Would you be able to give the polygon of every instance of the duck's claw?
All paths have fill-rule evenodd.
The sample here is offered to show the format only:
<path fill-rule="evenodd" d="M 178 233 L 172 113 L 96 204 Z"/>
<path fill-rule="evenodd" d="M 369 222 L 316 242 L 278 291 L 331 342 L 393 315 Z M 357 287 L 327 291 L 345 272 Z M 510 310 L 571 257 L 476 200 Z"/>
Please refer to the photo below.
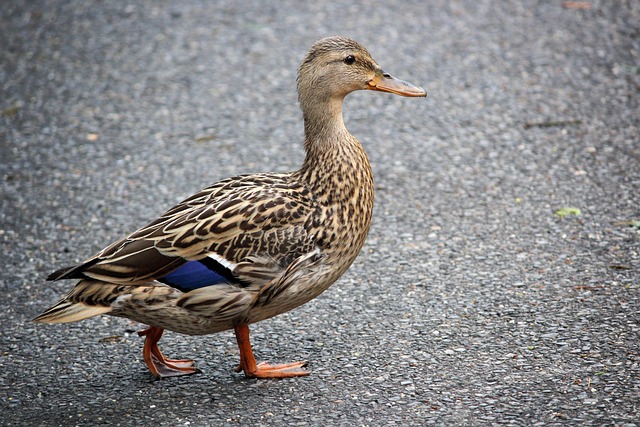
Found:
<path fill-rule="evenodd" d="M 153 365 L 148 367 L 152 373 L 157 379 L 195 374 L 201 371 L 195 367 L 195 362 L 191 360 L 180 360 L 166 359 L 160 360 L 153 352 L 151 355 L 151 364 Z"/>
<path fill-rule="evenodd" d="M 296 362 L 284 364 L 271 365 L 266 362 L 262 362 L 256 365 L 256 369 L 252 371 L 248 369 L 244 372 L 247 378 L 258 378 L 262 379 L 271 378 L 288 378 L 292 377 L 305 376 L 309 375 L 311 371 L 302 368 L 308 367 L 308 363 L 306 362 Z M 236 372 L 241 372 L 245 369 L 239 364 L 234 370 Z"/>
<path fill-rule="evenodd" d="M 302 369 L 309 364 L 305 361 L 303 362 L 296 362 L 284 364 L 271 365 L 266 362 L 262 362 L 258 364 L 253 372 L 245 372 L 245 376 L 249 378 L 286 378 L 302 376 L 306 376 L 310 374 L 310 371 L 306 369 Z"/>
<path fill-rule="evenodd" d="M 165 357 L 160 350 L 157 344 L 162 335 L 164 330 L 161 328 L 151 326 L 146 330 L 138 332 L 139 336 L 146 336 L 143 352 L 143 358 L 153 376 L 157 379 L 194 374 L 200 372 L 195 366 L 195 361 L 186 359 L 170 359 Z"/>
<path fill-rule="evenodd" d="M 256 364 L 249 338 L 249 329 L 247 325 L 241 324 L 235 327 L 235 331 L 240 353 L 240 364 L 235 369 L 236 372 L 244 371 L 246 378 L 258 378 L 262 379 L 271 378 L 287 378 L 310 375 L 310 371 L 302 368 L 307 367 L 307 362 L 296 362 L 284 364 L 273 365 L 263 362 Z"/>

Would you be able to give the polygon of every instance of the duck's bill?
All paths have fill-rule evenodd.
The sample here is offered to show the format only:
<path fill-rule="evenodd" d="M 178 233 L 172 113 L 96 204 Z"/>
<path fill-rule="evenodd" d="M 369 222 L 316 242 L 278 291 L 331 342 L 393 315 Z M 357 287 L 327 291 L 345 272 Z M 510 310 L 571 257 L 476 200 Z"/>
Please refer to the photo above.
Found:
<path fill-rule="evenodd" d="M 409 97 L 426 97 L 427 93 L 423 88 L 415 86 L 407 82 L 397 79 L 386 73 L 380 73 L 368 82 L 368 89 L 373 90 L 387 92 Z"/>

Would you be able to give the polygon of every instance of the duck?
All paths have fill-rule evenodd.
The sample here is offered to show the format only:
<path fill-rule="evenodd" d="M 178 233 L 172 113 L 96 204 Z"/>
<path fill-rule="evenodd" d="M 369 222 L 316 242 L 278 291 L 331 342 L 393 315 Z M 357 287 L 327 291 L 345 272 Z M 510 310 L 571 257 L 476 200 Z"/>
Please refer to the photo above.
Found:
<path fill-rule="evenodd" d="M 372 169 L 363 146 L 346 128 L 342 113 L 343 99 L 354 91 L 369 90 L 411 97 L 425 97 L 428 93 L 423 88 L 398 79 L 385 72 L 362 45 L 348 37 L 330 36 L 313 43 L 298 69 L 297 91 L 304 124 L 304 160 L 300 169 L 289 173 L 260 173 L 235 176 L 214 183 L 174 206 L 151 222 L 76 265 L 60 269 L 49 275 L 47 281 L 77 280 L 67 295 L 35 318 L 34 322 L 54 324 L 80 321 L 99 315 L 117 316 L 148 325 L 139 335 L 144 337 L 143 360 L 156 379 L 199 373 L 193 360 L 167 358 L 157 345 L 165 330 L 188 335 L 206 335 L 228 330 L 234 330 L 241 360 L 235 370 L 249 378 L 288 378 L 309 375 L 307 362 L 272 364 L 265 362 L 257 363 L 251 346 L 249 325 L 289 311 L 317 297 L 338 280 L 354 261 L 362 248 L 371 225 L 374 197 Z"/>

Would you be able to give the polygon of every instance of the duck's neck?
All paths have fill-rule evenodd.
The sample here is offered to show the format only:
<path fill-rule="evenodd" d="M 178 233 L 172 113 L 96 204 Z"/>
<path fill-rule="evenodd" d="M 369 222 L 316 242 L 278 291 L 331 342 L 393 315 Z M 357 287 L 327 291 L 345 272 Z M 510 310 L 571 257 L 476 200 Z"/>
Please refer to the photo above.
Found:
<path fill-rule="evenodd" d="M 316 98 L 311 100 L 301 97 L 300 104 L 303 112 L 305 136 L 305 150 L 312 149 L 314 145 L 341 134 L 348 133 L 344 124 L 342 116 L 342 110 L 343 98 L 332 98 L 326 99 Z"/>
<path fill-rule="evenodd" d="M 339 204 L 363 197 L 372 199 L 373 185 L 371 168 L 366 154 L 360 142 L 347 131 L 342 116 L 342 98 L 333 98 L 320 103 L 320 99 L 310 105 L 301 103 L 304 118 L 306 158 L 300 171 L 301 177 L 307 184 L 317 199 L 327 204 Z"/>

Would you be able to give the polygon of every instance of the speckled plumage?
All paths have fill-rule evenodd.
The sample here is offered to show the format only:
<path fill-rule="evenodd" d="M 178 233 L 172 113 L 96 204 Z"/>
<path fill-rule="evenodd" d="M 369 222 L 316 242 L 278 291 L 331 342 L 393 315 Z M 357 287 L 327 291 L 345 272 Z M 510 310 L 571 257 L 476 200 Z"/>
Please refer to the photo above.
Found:
<path fill-rule="evenodd" d="M 363 245 L 370 226 L 373 204 L 373 181 L 371 167 L 362 145 L 347 131 L 342 119 L 341 109 L 344 96 L 357 89 L 375 89 L 410 96 L 426 96 L 423 90 L 394 79 L 383 72 L 362 46 L 347 38 L 331 37 L 314 44 L 300 67 L 298 81 L 299 98 L 305 122 L 305 160 L 301 170 L 289 173 L 267 173 L 239 176 L 218 182 L 176 205 L 154 221 L 108 247 L 79 265 L 57 271 L 50 276 L 49 280 L 80 279 L 68 295 L 34 320 L 41 322 L 54 323 L 80 320 L 100 314 L 124 317 L 151 325 L 147 339 L 157 331 L 157 339 L 145 348 L 145 359 L 155 376 L 162 376 L 151 365 L 157 363 L 191 373 L 196 371 L 180 367 L 190 361 L 174 361 L 164 358 L 155 345 L 164 328 L 193 336 L 235 328 L 241 348 L 241 366 L 247 376 L 293 376 L 307 374 L 299 365 L 260 375 L 260 364 L 255 372 L 248 372 L 239 329 L 245 327 L 248 342 L 248 325 L 290 310 L 316 297 L 337 280 L 353 262 Z"/>

